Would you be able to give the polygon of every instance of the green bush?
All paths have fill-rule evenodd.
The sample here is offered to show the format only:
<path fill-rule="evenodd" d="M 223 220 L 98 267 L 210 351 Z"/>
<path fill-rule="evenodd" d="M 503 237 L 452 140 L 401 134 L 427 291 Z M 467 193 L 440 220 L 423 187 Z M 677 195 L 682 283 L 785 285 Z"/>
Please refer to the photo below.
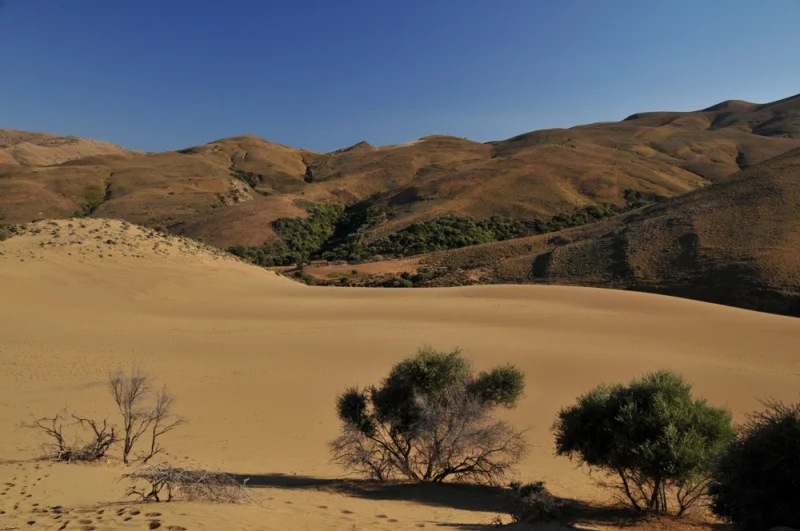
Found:
<path fill-rule="evenodd" d="M 570 228 L 581 226 L 619 215 L 620 211 L 612 207 L 596 206 L 587 206 L 580 208 L 574 212 L 570 213 L 560 213 L 548 219 L 536 219 L 533 223 L 533 228 L 537 233 L 541 234 L 558 231 Z"/>
<path fill-rule="evenodd" d="M 337 413 L 342 425 L 342 433 L 331 445 L 333 460 L 349 471 L 363 474 L 381 481 L 402 477 L 420 482 L 440 482 L 450 479 L 483 483 L 495 483 L 502 479 L 524 455 L 525 443 L 522 434 L 503 422 L 492 418 L 491 414 L 496 406 L 512 407 L 523 393 L 524 377 L 517 369 L 506 367 L 501 370 L 516 373 L 514 377 L 505 379 L 506 386 L 497 386 L 502 379 L 493 378 L 494 371 L 475 375 L 459 349 L 445 353 L 424 347 L 413 357 L 407 358 L 393 367 L 388 377 L 379 384 L 365 389 L 349 388 L 337 400 Z"/>
<path fill-rule="evenodd" d="M 454 214 L 449 214 L 430 221 L 413 224 L 397 232 L 377 240 L 367 247 L 374 254 L 398 256 L 409 256 L 479 244 L 494 241 L 495 237 L 491 231 L 480 226 L 473 218 Z"/>
<path fill-rule="evenodd" d="M 563 521 L 564 515 L 565 502 L 551 494 L 542 481 L 524 484 L 517 482 L 512 482 L 510 486 L 511 490 L 511 503 L 510 512 L 512 519 L 515 523 L 526 523 L 533 524 L 547 522 Z"/>
<path fill-rule="evenodd" d="M 677 374 L 660 370 L 624 385 L 601 385 L 579 398 L 577 404 L 561 410 L 554 426 L 557 454 L 573 458 L 593 469 L 601 470 L 619 479 L 619 489 L 624 499 L 637 510 L 667 514 L 674 507 L 680 515 L 704 496 L 715 462 L 734 437 L 731 415 L 727 410 L 710 406 L 704 400 L 693 398 L 690 385 Z"/>
<path fill-rule="evenodd" d="M 530 234 L 530 230 L 523 221 L 516 219 L 503 217 L 498 215 L 494 215 L 488 219 L 483 221 L 478 224 L 480 228 L 488 231 L 493 234 L 495 240 L 500 241 L 517 238 Z"/>
<path fill-rule="evenodd" d="M 740 432 L 736 440 L 722 457 L 715 471 L 710 487 L 713 511 L 719 516 L 738 524 L 745 530 L 759 531 L 777 527 L 800 528 L 800 404 L 789 406 L 778 403 L 768 403 L 766 410 L 753 416 Z"/>
<path fill-rule="evenodd" d="M 291 251 L 306 260 L 317 254 L 323 246 L 334 234 L 337 222 L 342 215 L 343 209 L 337 205 L 315 205 L 308 207 L 309 216 L 305 218 L 283 218 L 276 221 L 273 225 L 275 231 L 282 239 Z"/>
<path fill-rule="evenodd" d="M 228 247 L 227 251 L 234 255 L 247 260 L 255 264 L 263 267 L 284 266 L 300 262 L 302 258 L 301 254 L 291 251 L 284 243 L 270 243 L 252 247 L 239 245 Z"/>

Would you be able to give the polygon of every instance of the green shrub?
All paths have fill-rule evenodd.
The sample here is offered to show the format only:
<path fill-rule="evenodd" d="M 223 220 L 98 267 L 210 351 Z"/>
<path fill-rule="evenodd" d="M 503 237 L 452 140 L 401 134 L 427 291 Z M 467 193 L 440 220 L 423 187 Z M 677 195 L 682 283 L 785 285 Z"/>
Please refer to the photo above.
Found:
<path fill-rule="evenodd" d="M 740 432 L 736 440 L 722 457 L 716 468 L 710 488 L 713 510 L 717 515 L 740 525 L 743 529 L 757 531 L 778 527 L 800 528 L 800 404 L 789 406 L 774 402 L 767 404 L 766 410 L 753 416 Z"/>
<path fill-rule="evenodd" d="M 525 443 L 521 433 L 504 422 L 492 418 L 492 412 L 496 406 L 512 407 L 523 393 L 524 376 L 514 368 L 503 369 L 519 373 L 509 388 L 496 388 L 483 373 L 476 376 L 458 348 L 446 353 L 424 347 L 417 354 L 395 365 L 380 385 L 364 389 L 350 388 L 337 398 L 337 413 L 342 425 L 342 433 L 331 445 L 333 460 L 349 471 L 363 474 L 381 481 L 402 477 L 420 482 L 440 482 L 450 479 L 483 483 L 495 483 L 502 479 L 524 455 Z"/>
<path fill-rule="evenodd" d="M 337 205 L 315 205 L 308 207 L 309 216 L 305 218 L 283 218 L 276 221 L 273 225 L 275 231 L 282 239 L 291 251 L 306 260 L 317 255 L 324 245 L 334 234 L 337 222 L 342 215 L 343 209 Z"/>
<path fill-rule="evenodd" d="M 510 512 L 512 519 L 515 523 L 528 523 L 533 524 L 547 522 L 563 521 L 564 515 L 565 502 L 551 494 L 543 481 L 531 482 L 533 483 L 522 484 L 518 482 L 512 482 L 510 486 L 511 490 L 511 503 Z"/>
<path fill-rule="evenodd" d="M 228 247 L 227 251 L 234 255 L 247 260 L 255 264 L 264 267 L 283 266 L 301 262 L 302 256 L 298 253 L 292 252 L 284 243 L 269 243 L 252 247 L 239 245 Z"/>
<path fill-rule="evenodd" d="M 566 229 L 581 226 L 599 221 L 603 219 L 613 217 L 618 215 L 620 211 L 612 207 L 596 206 L 585 206 L 571 213 L 560 213 L 548 219 L 536 219 L 533 223 L 533 227 L 536 232 L 542 234 Z"/>
<path fill-rule="evenodd" d="M 480 222 L 478 226 L 483 229 L 488 231 L 493 234 L 495 240 L 500 241 L 517 238 L 530 234 L 530 230 L 523 221 L 516 219 L 508 218 L 498 215 L 494 215 L 488 219 Z"/>
<path fill-rule="evenodd" d="M 368 246 L 369 251 L 374 255 L 409 256 L 479 244 L 494 241 L 495 237 L 491 231 L 480 226 L 473 218 L 454 214 L 449 214 L 429 221 L 413 224 L 397 232 L 379 239 Z"/>
<path fill-rule="evenodd" d="M 618 478 L 621 496 L 637 510 L 667 514 L 674 507 L 680 515 L 703 497 L 715 462 L 733 438 L 731 415 L 727 410 L 710 406 L 703 400 L 693 398 L 690 385 L 677 374 L 661 370 L 624 385 L 601 385 L 579 398 L 577 404 L 561 410 L 554 426 L 557 454 L 574 458 L 591 469 L 598 469 Z"/>

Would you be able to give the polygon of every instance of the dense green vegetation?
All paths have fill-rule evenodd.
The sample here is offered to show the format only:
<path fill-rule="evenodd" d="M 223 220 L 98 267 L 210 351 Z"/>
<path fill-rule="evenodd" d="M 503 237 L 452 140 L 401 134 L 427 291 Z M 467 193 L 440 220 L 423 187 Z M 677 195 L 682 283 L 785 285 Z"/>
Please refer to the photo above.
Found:
<path fill-rule="evenodd" d="M 300 255 L 292 252 L 284 243 L 267 243 L 260 246 L 250 246 L 236 245 L 227 248 L 227 251 L 254 264 L 264 267 L 284 266 L 301 262 L 304 258 Z"/>
<path fill-rule="evenodd" d="M 598 206 L 583 207 L 572 213 L 560 213 L 548 219 L 538 219 L 534 220 L 533 225 L 536 233 L 543 234 L 580 226 L 592 223 L 616 216 L 623 212 L 618 208 Z"/>
<path fill-rule="evenodd" d="M 717 459 L 722 455 L 734 437 L 731 412 L 711 406 L 705 400 L 693 398 L 690 385 L 677 374 L 667 371 L 658 371 L 626 384 L 601 385 L 580 397 L 575 405 L 562 409 L 554 426 L 557 453 L 577 460 L 590 468 L 617 476 L 619 493 L 633 507 L 641 511 L 667 513 L 673 509 L 681 515 L 704 496 Z"/>
<path fill-rule="evenodd" d="M 283 218 L 272 224 L 283 244 L 267 244 L 256 247 L 235 246 L 228 249 L 231 253 L 263 266 L 287 265 L 315 259 L 358 261 L 376 256 L 391 257 L 403 257 L 552 232 L 597 222 L 649 204 L 659 198 L 627 189 L 624 194 L 627 206 L 586 206 L 569 213 L 561 213 L 551 217 L 531 220 L 520 220 L 496 215 L 483 221 L 457 214 L 449 214 L 431 220 L 415 223 L 398 231 L 368 243 L 362 242 L 365 231 L 376 226 L 387 218 L 388 212 L 362 203 L 343 208 L 337 205 L 312 205 L 308 208 L 309 216 L 305 218 Z M 237 178 L 247 181 L 256 177 L 237 170 Z"/>
<path fill-rule="evenodd" d="M 290 251 L 300 256 L 305 260 L 315 258 L 323 247 L 335 234 L 337 225 L 343 216 L 344 209 L 337 205 L 312 205 L 308 208 L 309 216 L 305 218 L 284 218 L 276 221 L 273 226 L 276 232 L 286 244 Z"/>
<path fill-rule="evenodd" d="M 712 502 L 711 508 L 718 515 L 737 524 L 747 531 L 755 531 L 779 527 L 800 529 L 800 451 L 800 404 L 790 405 L 772 402 L 767 404 L 765 411 L 755 414 L 742 428 L 736 440 L 718 463 L 710 487 Z"/>

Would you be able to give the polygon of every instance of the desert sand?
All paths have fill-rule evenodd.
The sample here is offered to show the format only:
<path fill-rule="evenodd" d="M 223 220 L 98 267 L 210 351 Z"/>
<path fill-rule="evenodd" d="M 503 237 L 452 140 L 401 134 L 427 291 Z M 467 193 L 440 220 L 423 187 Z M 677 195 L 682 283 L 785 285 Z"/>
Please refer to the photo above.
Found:
<path fill-rule="evenodd" d="M 559 408 L 600 382 L 624 380 L 661 367 L 680 371 L 694 386 L 696 393 L 733 410 L 738 421 L 760 406 L 759 399 L 800 400 L 800 323 L 796 319 L 655 295 L 586 288 L 511 285 L 409 290 L 308 287 L 184 239 L 163 236 L 119 221 L 91 220 L 38 222 L 0 246 L 0 528 L 64 529 L 145 529 L 156 519 L 164 529 L 357 529 L 466 528 L 489 523 L 500 510 L 468 489 L 446 489 L 437 494 L 409 487 L 343 493 L 329 485 L 345 472 L 329 463 L 327 444 L 338 432 L 333 400 L 346 386 L 376 383 L 395 363 L 426 343 L 442 349 L 462 347 L 478 369 L 509 361 L 525 371 L 527 394 L 518 407 L 504 415 L 516 425 L 529 428 L 530 454 L 518 470 L 520 480 L 544 479 L 556 494 L 598 500 L 605 496 L 580 468 L 554 454 L 550 427 Z M 189 421 L 165 440 L 172 461 L 249 476 L 256 504 L 230 506 L 192 503 L 144 504 L 124 500 L 124 484 L 114 481 L 125 469 L 116 461 L 95 465 L 57 464 L 35 461 L 42 438 L 18 427 L 19 422 L 54 413 L 66 406 L 86 416 L 115 418 L 105 384 L 108 370 L 134 361 L 146 368 L 177 396 L 176 410 Z"/>

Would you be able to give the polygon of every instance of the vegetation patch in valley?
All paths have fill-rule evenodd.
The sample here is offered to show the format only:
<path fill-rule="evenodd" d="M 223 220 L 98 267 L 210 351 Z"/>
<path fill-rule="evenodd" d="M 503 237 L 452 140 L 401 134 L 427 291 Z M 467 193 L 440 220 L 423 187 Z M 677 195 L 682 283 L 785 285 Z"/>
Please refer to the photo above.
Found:
<path fill-rule="evenodd" d="M 560 213 L 552 217 L 523 220 L 495 215 L 481 222 L 471 217 L 453 213 L 430 220 L 416 223 L 368 243 L 363 241 L 365 232 L 387 219 L 390 213 L 375 206 L 359 203 L 347 207 L 313 204 L 308 207 L 309 216 L 302 218 L 283 218 L 273 222 L 273 228 L 283 241 L 255 246 L 233 246 L 228 248 L 229 252 L 261 266 L 284 266 L 319 259 L 334 261 L 358 262 L 378 256 L 396 258 L 405 257 L 552 232 L 594 223 L 657 202 L 661 197 L 626 189 L 624 193 L 625 206 L 585 206 L 571 212 Z"/>

